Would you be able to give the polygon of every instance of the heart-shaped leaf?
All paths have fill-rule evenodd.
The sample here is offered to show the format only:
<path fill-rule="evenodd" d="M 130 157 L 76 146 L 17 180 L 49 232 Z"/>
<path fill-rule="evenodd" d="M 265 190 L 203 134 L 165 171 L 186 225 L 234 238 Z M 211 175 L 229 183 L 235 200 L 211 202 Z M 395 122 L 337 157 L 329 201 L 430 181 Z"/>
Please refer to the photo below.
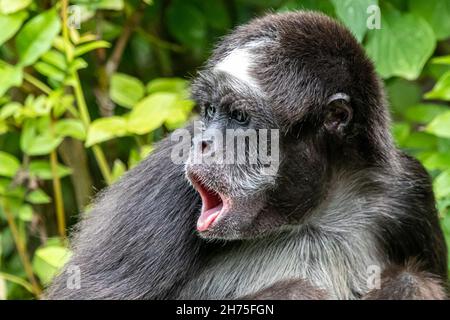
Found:
<path fill-rule="evenodd" d="M 426 62 L 433 53 L 436 43 L 434 32 L 428 23 L 422 18 L 411 13 L 403 14 L 389 6 L 382 10 L 381 29 L 368 30 L 368 37 L 366 47 L 368 55 L 372 58 L 379 74 L 384 78 L 388 78 L 394 76 L 399 76 L 410 80 L 414 80 L 418 77 Z"/>
<path fill-rule="evenodd" d="M 369 16 L 367 12 L 369 6 L 378 4 L 378 0 L 331 0 L 335 7 L 336 14 L 343 23 L 350 29 L 357 39 L 361 42 L 365 35 L 367 30 L 367 20 Z"/>

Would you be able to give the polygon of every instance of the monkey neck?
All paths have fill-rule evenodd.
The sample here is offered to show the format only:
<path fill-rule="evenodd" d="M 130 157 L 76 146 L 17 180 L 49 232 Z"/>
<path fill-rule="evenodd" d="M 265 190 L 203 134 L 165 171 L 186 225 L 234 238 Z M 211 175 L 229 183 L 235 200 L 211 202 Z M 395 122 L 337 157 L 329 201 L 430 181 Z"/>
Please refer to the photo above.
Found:
<path fill-rule="evenodd" d="M 329 195 L 324 203 L 306 220 L 301 224 L 287 226 L 275 233 L 261 238 L 212 245 L 203 259 L 202 268 L 193 275 L 181 292 L 180 296 L 186 298 L 236 298 L 263 288 L 279 280 L 295 278 L 307 279 L 317 286 L 330 292 L 331 297 L 343 299 L 357 298 L 368 291 L 367 284 L 367 269 L 374 265 L 382 268 L 385 262 L 377 244 L 377 225 L 373 223 L 377 215 L 389 214 L 380 205 L 381 194 L 377 194 L 376 184 L 371 177 L 365 177 L 360 173 L 339 180 L 339 189 Z M 364 194 L 370 189 L 373 194 Z"/>

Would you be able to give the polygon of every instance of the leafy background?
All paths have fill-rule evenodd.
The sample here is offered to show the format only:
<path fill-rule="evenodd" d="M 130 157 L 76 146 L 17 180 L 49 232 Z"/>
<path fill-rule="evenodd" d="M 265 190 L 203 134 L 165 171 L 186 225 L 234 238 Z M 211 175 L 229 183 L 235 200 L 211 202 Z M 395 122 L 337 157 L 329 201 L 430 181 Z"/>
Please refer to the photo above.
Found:
<path fill-rule="evenodd" d="M 399 146 L 422 161 L 433 178 L 442 225 L 450 241 L 450 78 L 450 1 L 378 0 L 170 0 L 125 1 L 121 0 L 39 0 L 0 0 L 0 299 L 27 299 L 40 297 L 45 286 L 70 254 L 67 245 L 68 232 L 97 191 L 114 181 L 151 152 L 155 142 L 172 130 L 182 125 L 197 112 L 189 98 L 187 81 L 208 56 L 214 43 L 233 27 L 265 12 L 304 9 L 318 10 L 340 20 L 352 30 L 373 60 L 386 85 L 394 121 L 392 130 Z M 367 7 L 377 3 L 381 9 L 381 30 L 367 30 Z M 82 19 L 79 29 L 67 27 L 77 22 L 77 16 Z"/>

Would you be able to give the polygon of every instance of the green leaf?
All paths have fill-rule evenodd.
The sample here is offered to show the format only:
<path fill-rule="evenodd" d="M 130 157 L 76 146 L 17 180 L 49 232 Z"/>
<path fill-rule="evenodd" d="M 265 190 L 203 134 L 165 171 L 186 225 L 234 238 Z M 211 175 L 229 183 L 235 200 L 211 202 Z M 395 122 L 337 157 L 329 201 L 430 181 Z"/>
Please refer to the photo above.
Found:
<path fill-rule="evenodd" d="M 437 198 L 443 198 L 449 196 L 450 196 L 450 170 L 447 170 L 438 175 L 433 182 L 433 187 L 435 194 Z"/>
<path fill-rule="evenodd" d="M 41 281 L 45 284 L 49 284 L 53 278 L 69 259 L 70 259 L 71 253 L 67 248 L 61 246 L 51 245 L 53 246 L 42 247 L 36 250 L 32 263 L 33 269 Z"/>
<path fill-rule="evenodd" d="M 170 114 L 171 109 L 177 100 L 177 95 L 172 93 L 166 93 L 158 92 L 150 95 L 137 104 L 130 113 L 128 120 L 128 131 L 137 134 L 145 134 L 154 130 L 161 126 Z"/>
<path fill-rule="evenodd" d="M 25 25 L 16 37 L 16 46 L 19 56 L 19 64 L 23 66 L 27 66 L 32 64 L 36 61 L 47 51 L 51 48 L 53 41 L 60 31 L 61 25 L 57 11 L 55 9 L 51 9 L 36 16 L 26 23 Z"/>
<path fill-rule="evenodd" d="M 53 137 L 48 129 L 47 132 L 41 133 L 38 132 L 37 122 L 29 120 L 26 121 L 22 130 L 21 138 L 20 142 L 21 150 L 25 153 L 31 156 L 44 155 L 48 154 L 59 146 L 63 139 L 64 138 L 58 137 Z"/>
<path fill-rule="evenodd" d="M 430 99 L 437 99 L 446 100 L 450 101 L 450 71 L 449 71 L 444 74 L 441 77 L 437 82 L 431 91 L 425 94 L 425 98 Z"/>
<path fill-rule="evenodd" d="M 195 104 L 192 100 L 178 100 L 170 109 L 169 113 L 166 120 L 164 124 L 169 130 L 173 130 L 182 126 L 186 123 L 193 108 Z"/>
<path fill-rule="evenodd" d="M 114 162 L 113 168 L 112 171 L 112 175 L 113 181 L 117 181 L 126 171 L 126 167 L 124 163 L 121 160 L 117 159 Z"/>
<path fill-rule="evenodd" d="M 409 124 L 402 122 L 396 122 L 392 127 L 392 132 L 396 142 L 401 146 L 406 140 L 410 134 L 410 128 Z"/>
<path fill-rule="evenodd" d="M 23 110 L 23 115 L 24 115 L 28 118 L 37 118 L 41 116 L 44 116 L 49 114 L 51 110 L 51 105 L 47 99 L 45 95 L 41 95 L 35 98 L 34 96 L 30 95 L 26 98 Z M 49 125 L 49 119 L 50 118 L 46 117 L 46 118 L 48 122 Z"/>
<path fill-rule="evenodd" d="M 4 122 L 6 121 L 0 118 L 0 135 L 1 135 L 7 132 L 8 130 L 8 126 L 6 122 Z"/>
<path fill-rule="evenodd" d="M 350 29 L 355 36 L 359 42 L 361 42 L 367 30 L 367 18 L 368 20 L 367 8 L 372 5 L 377 5 L 379 1 L 375 0 L 332 0 L 336 11 L 336 14 L 341 21 Z"/>
<path fill-rule="evenodd" d="M 433 153 L 422 161 L 427 170 L 443 170 L 450 169 L 450 153 Z"/>
<path fill-rule="evenodd" d="M 51 203 L 51 199 L 45 192 L 40 189 L 38 189 L 31 192 L 26 196 L 26 200 L 31 203 L 34 204 L 44 204 Z"/>
<path fill-rule="evenodd" d="M 87 67 L 88 66 L 87 62 L 84 59 L 80 58 L 76 58 L 71 64 L 69 68 L 69 72 L 75 72 L 81 69 L 83 69 Z"/>
<path fill-rule="evenodd" d="M 408 107 L 420 103 L 422 97 L 422 93 L 421 88 L 417 83 L 400 78 L 389 80 L 386 87 L 390 104 L 392 109 L 397 113 L 403 114 Z"/>
<path fill-rule="evenodd" d="M 29 165 L 29 170 L 30 174 L 43 180 L 50 180 L 53 178 L 53 174 L 52 170 L 51 165 L 48 161 L 40 160 L 33 160 Z M 57 168 L 57 176 L 60 178 L 66 177 L 72 173 L 72 170 L 69 168 L 58 163 Z"/>
<path fill-rule="evenodd" d="M 91 146 L 114 138 L 123 136 L 127 134 L 127 121 L 122 117 L 116 116 L 111 117 L 98 119 L 92 122 L 89 127 L 86 142 L 86 148 Z"/>
<path fill-rule="evenodd" d="M 32 221 L 33 215 L 33 213 L 32 206 L 28 205 L 29 204 L 25 204 L 21 206 L 18 213 L 18 216 L 20 220 L 28 222 Z"/>
<path fill-rule="evenodd" d="M 65 78 L 65 73 L 59 69 L 47 63 L 40 61 L 36 63 L 35 62 L 34 68 L 41 74 L 47 77 L 55 80 L 59 82 L 62 82 Z"/>
<path fill-rule="evenodd" d="M 22 68 L 16 66 L 12 66 L 2 61 L 0 61 L 0 97 L 4 95 L 5 94 L 7 90 L 14 86 L 19 86 L 22 84 L 23 78 Z"/>
<path fill-rule="evenodd" d="M 123 0 L 99 0 L 94 2 L 90 0 L 87 2 L 92 4 L 96 9 L 110 10 L 114 10 L 118 11 L 123 10 L 124 6 L 124 4 Z"/>
<path fill-rule="evenodd" d="M 450 138 L 450 111 L 443 113 L 434 118 L 430 124 L 426 127 L 426 131 L 440 137 L 449 138 Z"/>
<path fill-rule="evenodd" d="M 147 85 L 147 93 L 150 94 L 157 92 L 168 92 L 177 93 L 182 95 L 187 98 L 188 81 L 180 78 L 157 78 L 150 81 Z"/>
<path fill-rule="evenodd" d="M 0 45 L 1 45 L 14 36 L 21 26 L 23 22 L 28 16 L 27 12 L 22 11 L 9 15 L 0 14 L 0 30 L 3 30 L 0 34 Z"/>
<path fill-rule="evenodd" d="M 54 127 L 55 133 L 57 136 L 64 137 L 71 137 L 80 140 L 84 140 L 86 137 L 86 131 L 83 123 L 81 120 L 73 119 L 64 119 L 57 122 L 56 122 Z"/>
<path fill-rule="evenodd" d="M 433 104 L 418 104 L 409 107 L 405 109 L 404 115 L 406 119 L 412 122 L 421 123 L 425 124 L 430 122 L 437 116 L 447 111 L 449 108 L 443 105 Z"/>
<path fill-rule="evenodd" d="M 427 22 L 423 18 L 408 13 L 404 14 L 390 7 L 386 7 L 382 12 L 381 25 L 381 29 L 368 30 L 368 37 L 366 47 L 368 55 L 375 62 L 376 68 L 380 75 L 384 78 L 388 78 L 394 76 L 399 76 L 410 80 L 414 80 L 418 77 L 426 62 L 433 52 L 436 44 L 436 40 L 433 31 Z"/>
<path fill-rule="evenodd" d="M 64 55 L 64 54 L 55 50 L 50 50 L 43 54 L 41 58 L 42 60 L 43 61 L 63 71 L 67 69 L 66 59 Z"/>
<path fill-rule="evenodd" d="M 73 106 L 74 98 L 71 94 L 66 94 L 59 98 L 55 95 L 55 97 L 53 107 L 53 113 L 56 118 L 57 118 L 61 117 L 67 110 L 74 116 L 79 118 L 79 114 L 78 112 Z"/>
<path fill-rule="evenodd" d="M 0 151 L 0 176 L 13 177 L 15 176 L 20 167 L 20 163 L 18 159 L 12 155 L 2 151 Z"/>
<path fill-rule="evenodd" d="M 31 4 L 32 0 L 0 0 L 0 13 L 5 14 L 10 14 L 21 10 L 27 7 Z"/>
<path fill-rule="evenodd" d="M 14 115 L 18 111 L 22 108 L 22 105 L 20 103 L 16 102 L 11 102 L 4 105 L 0 108 L 0 119 L 6 119 Z"/>
<path fill-rule="evenodd" d="M 437 145 L 438 142 L 436 137 L 430 134 L 423 132 L 412 132 L 406 139 L 406 140 L 402 142 L 401 147 L 416 150 L 432 150 L 436 149 Z"/>
<path fill-rule="evenodd" d="M 131 108 L 140 100 L 144 97 L 145 90 L 144 86 L 140 80 L 131 76 L 125 74 L 119 73 L 115 73 L 111 79 L 110 94 L 111 100 L 118 104 L 125 107 Z"/>
<path fill-rule="evenodd" d="M 422 17 L 429 23 L 433 30 L 438 40 L 443 40 L 450 36 L 450 1 L 434 0 L 421 1 L 413 0 L 409 2 L 409 7 L 411 12 L 418 15 Z"/>
<path fill-rule="evenodd" d="M 100 40 L 96 41 L 95 41 L 79 46 L 75 49 L 74 56 L 77 57 L 85 54 L 96 49 L 101 48 L 108 48 L 112 45 L 106 41 Z"/>
<path fill-rule="evenodd" d="M 187 2 L 176 1 L 170 4 L 166 12 L 166 22 L 169 32 L 180 42 L 190 47 L 198 47 L 203 45 L 206 35 L 206 22 L 204 17 L 200 11 L 193 5 Z"/>

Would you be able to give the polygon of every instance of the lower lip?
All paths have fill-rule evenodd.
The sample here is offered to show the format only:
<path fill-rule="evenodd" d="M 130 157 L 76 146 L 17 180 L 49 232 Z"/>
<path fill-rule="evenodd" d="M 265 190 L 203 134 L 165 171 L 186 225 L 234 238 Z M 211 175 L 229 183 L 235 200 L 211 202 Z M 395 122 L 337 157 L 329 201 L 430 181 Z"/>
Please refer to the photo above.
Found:
<path fill-rule="evenodd" d="M 215 213 L 208 216 L 206 220 L 201 223 L 202 224 L 197 223 L 197 230 L 200 232 L 206 231 L 215 221 L 217 219 L 221 212 L 221 210 L 220 210 Z"/>

